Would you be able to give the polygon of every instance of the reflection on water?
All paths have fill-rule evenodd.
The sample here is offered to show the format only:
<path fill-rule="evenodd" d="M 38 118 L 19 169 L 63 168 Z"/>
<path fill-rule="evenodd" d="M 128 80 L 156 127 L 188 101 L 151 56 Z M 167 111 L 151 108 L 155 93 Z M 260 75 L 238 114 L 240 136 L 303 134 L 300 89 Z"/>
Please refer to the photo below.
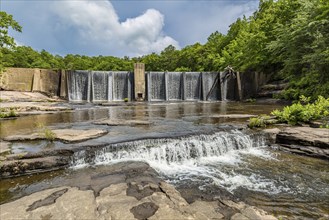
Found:
<path fill-rule="evenodd" d="M 180 124 L 180 120 L 192 122 L 199 124 L 212 124 L 228 122 L 239 122 L 248 120 L 246 119 L 220 119 L 212 117 L 212 115 L 225 114 L 256 114 L 269 113 L 274 109 L 284 107 L 280 105 L 248 103 L 230 102 L 195 102 L 166 103 L 163 102 L 159 103 L 147 103 L 130 106 L 109 106 L 107 107 L 90 105 L 72 106 L 78 108 L 73 112 L 64 112 L 53 114 L 47 114 L 24 116 L 18 118 L 14 120 L 2 120 L 0 126 L 0 139 L 10 135 L 31 133 L 37 129 L 37 123 L 41 123 L 45 126 L 62 127 L 79 126 L 92 121 L 103 119 L 124 119 L 128 120 L 133 119 L 155 121 L 160 120 L 164 123 L 171 120 L 178 120 L 176 124 Z"/>

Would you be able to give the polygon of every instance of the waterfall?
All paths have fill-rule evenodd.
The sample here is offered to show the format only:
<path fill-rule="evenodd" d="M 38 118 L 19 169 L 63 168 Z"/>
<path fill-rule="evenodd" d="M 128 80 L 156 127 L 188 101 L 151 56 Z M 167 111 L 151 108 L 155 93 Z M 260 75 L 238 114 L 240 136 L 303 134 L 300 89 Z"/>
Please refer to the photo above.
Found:
<path fill-rule="evenodd" d="M 163 72 L 150 72 L 148 76 L 148 99 L 151 101 L 155 101 L 166 100 L 166 86 L 165 73 Z"/>
<path fill-rule="evenodd" d="M 205 72 L 203 74 L 202 72 L 203 84 L 203 100 L 206 100 L 207 95 L 208 96 L 208 100 L 220 100 L 219 97 L 219 85 L 217 80 L 216 82 L 216 78 L 218 78 L 218 74 L 217 73 Z M 214 89 L 211 91 L 212 87 Z"/>
<path fill-rule="evenodd" d="M 186 101 L 187 100 L 202 100 L 201 93 L 201 73 L 197 72 L 186 72 L 185 75 L 185 90 L 184 92 Z"/>
<path fill-rule="evenodd" d="M 132 74 L 129 72 L 119 72 L 97 71 L 69 71 L 68 74 L 68 85 L 69 101 L 74 102 L 91 101 L 95 102 L 118 101 L 122 101 L 126 98 L 131 101 Z"/>
<path fill-rule="evenodd" d="M 128 72 L 113 72 L 113 100 L 116 101 L 122 101 L 126 98 L 131 99 L 131 97 L 130 92 L 131 94 L 130 87 L 130 73 Z"/>
<path fill-rule="evenodd" d="M 91 83 L 90 76 L 90 72 L 88 71 L 81 71 L 77 70 L 79 71 L 72 71 L 68 72 L 68 85 L 69 101 L 78 102 L 86 101 L 90 101 L 90 87 Z"/>
<path fill-rule="evenodd" d="M 222 155 L 230 151 L 259 147 L 265 145 L 265 139 L 261 136 L 246 134 L 238 130 L 234 130 L 230 132 L 220 132 L 209 135 L 198 135 L 189 137 L 185 137 L 173 139 L 167 138 L 142 140 L 117 144 L 113 144 L 93 152 L 84 151 L 74 154 L 72 161 L 72 166 L 76 167 L 88 165 L 109 164 L 115 162 L 131 160 L 139 160 L 157 164 L 180 164 L 189 163 L 191 160 L 196 161 L 202 158 L 217 157 Z"/>
<path fill-rule="evenodd" d="M 221 99 L 222 101 L 226 101 L 227 99 L 227 80 L 228 82 L 227 72 L 221 72 L 220 75 L 221 95 Z"/>
<path fill-rule="evenodd" d="M 167 83 L 167 87 L 166 87 L 168 91 L 167 92 L 168 96 L 167 100 L 183 100 L 183 73 L 179 72 L 167 72 L 167 79 L 168 77 Z"/>
<path fill-rule="evenodd" d="M 108 72 L 100 71 L 94 71 L 90 74 L 92 74 L 92 100 L 93 102 L 102 101 L 100 102 L 108 101 L 108 92 L 109 94 L 108 88 L 109 84 L 107 83 L 109 82 L 108 77 Z"/>

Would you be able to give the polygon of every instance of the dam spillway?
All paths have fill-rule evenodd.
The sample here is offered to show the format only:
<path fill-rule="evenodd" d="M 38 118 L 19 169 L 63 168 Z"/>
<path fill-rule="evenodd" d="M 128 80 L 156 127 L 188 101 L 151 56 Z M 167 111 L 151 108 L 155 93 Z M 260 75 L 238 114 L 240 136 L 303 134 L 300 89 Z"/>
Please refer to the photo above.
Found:
<path fill-rule="evenodd" d="M 147 101 L 225 101 L 228 93 L 235 90 L 234 88 L 229 88 L 227 82 L 227 78 L 223 72 L 146 72 L 144 75 L 146 85 L 144 93 Z M 70 102 L 92 102 L 97 103 L 101 102 L 124 101 L 131 101 L 136 99 L 134 92 L 134 73 L 127 71 L 93 71 L 75 70 L 68 72 L 67 80 L 68 88 L 68 98 Z"/>

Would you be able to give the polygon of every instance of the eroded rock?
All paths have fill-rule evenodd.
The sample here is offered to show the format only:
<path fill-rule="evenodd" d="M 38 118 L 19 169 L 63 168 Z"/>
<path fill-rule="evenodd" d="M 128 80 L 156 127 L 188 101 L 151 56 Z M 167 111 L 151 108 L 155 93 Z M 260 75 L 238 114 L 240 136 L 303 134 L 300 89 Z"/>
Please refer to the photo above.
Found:
<path fill-rule="evenodd" d="M 300 154 L 327 159 L 329 159 L 329 129 L 314 128 L 308 127 L 286 127 L 276 135 L 276 143 L 280 144 L 281 149 Z"/>
<path fill-rule="evenodd" d="M 81 142 L 84 141 L 102 136 L 108 133 L 109 132 L 105 130 L 93 129 L 86 130 L 66 129 L 56 129 L 54 130 L 49 130 L 48 135 L 48 136 L 43 132 L 34 133 L 27 135 L 15 135 L 4 138 L 7 141 L 24 141 L 39 140 L 43 140 L 52 139 L 61 141 L 67 143 Z"/>

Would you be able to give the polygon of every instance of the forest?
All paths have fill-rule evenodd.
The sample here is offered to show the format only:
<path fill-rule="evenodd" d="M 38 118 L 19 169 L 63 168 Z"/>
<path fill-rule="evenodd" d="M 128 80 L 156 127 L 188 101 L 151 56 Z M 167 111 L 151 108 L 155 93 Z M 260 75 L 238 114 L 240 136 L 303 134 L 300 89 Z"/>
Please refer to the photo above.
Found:
<path fill-rule="evenodd" d="M 329 0 L 261 0 L 258 9 L 249 17 L 238 18 L 235 22 L 231 24 L 227 33 L 223 34 L 216 31 L 209 36 L 205 44 L 196 43 L 185 47 L 179 50 L 173 46 L 168 46 L 159 54 L 154 53 L 138 57 L 125 57 L 121 58 L 110 56 L 95 56 L 91 57 L 82 55 L 68 54 L 64 56 L 54 55 L 44 50 L 38 51 L 28 46 L 15 46 L 14 40 L 8 35 L 8 29 L 11 28 L 19 32 L 23 30 L 11 15 L 1 12 L 1 22 L 0 55 L 2 62 L 1 67 L 15 67 L 61 69 L 104 70 L 133 70 L 133 62 L 145 62 L 146 71 L 221 71 L 230 65 L 235 71 L 246 72 L 263 72 L 271 75 L 273 80 L 283 80 L 289 83 L 288 88 L 281 94 L 279 98 L 296 100 L 302 95 L 315 99 L 319 94 L 327 98 L 329 93 Z"/>

